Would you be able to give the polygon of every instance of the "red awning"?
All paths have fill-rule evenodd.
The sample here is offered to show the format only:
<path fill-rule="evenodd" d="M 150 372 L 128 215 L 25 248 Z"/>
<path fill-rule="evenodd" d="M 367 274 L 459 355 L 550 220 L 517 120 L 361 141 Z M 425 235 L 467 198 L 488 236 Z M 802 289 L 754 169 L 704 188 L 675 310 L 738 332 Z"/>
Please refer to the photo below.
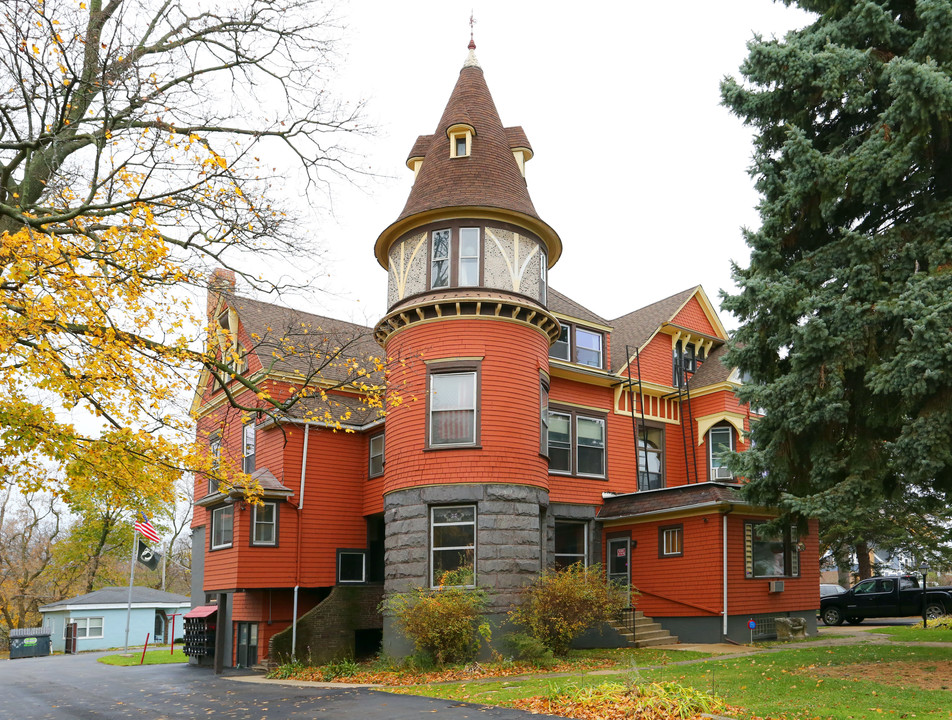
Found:
<path fill-rule="evenodd" d="M 218 607 L 215 605 L 209 605 L 205 606 L 200 606 L 193 609 L 184 615 L 184 618 L 202 618 L 207 617 L 217 612 Z"/>

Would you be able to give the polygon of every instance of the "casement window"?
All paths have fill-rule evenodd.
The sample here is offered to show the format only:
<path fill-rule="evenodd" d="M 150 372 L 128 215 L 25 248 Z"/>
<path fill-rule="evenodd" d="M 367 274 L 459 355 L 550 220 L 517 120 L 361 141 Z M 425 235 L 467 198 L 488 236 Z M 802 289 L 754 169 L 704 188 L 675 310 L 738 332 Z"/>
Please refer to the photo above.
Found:
<path fill-rule="evenodd" d="M 604 418 L 586 416 L 569 410 L 556 410 L 549 413 L 549 468 L 551 473 L 596 477 L 604 477 L 606 473 L 605 450 L 605 422 Z"/>
<path fill-rule="evenodd" d="M 441 371 L 431 371 L 429 378 L 428 415 L 428 447 L 471 446 L 477 444 L 478 370 L 460 371 Z"/>
<path fill-rule="evenodd" d="M 211 550 L 217 550 L 231 547 L 233 542 L 234 510 L 234 505 L 226 505 L 212 510 L 211 519 L 211 531 L 210 546 Z"/>
<path fill-rule="evenodd" d="M 733 428 L 728 424 L 722 424 L 711 428 L 708 433 L 707 443 L 708 447 L 708 463 L 710 470 L 710 481 L 727 480 L 733 480 L 733 475 L 727 465 L 728 454 L 734 450 L 734 435 Z"/>
<path fill-rule="evenodd" d="M 459 571 L 462 577 L 458 577 L 461 586 L 475 586 L 476 573 L 476 505 L 458 505 L 431 507 L 430 550 L 431 562 L 430 587 L 439 587 L 445 573 Z"/>
<path fill-rule="evenodd" d="M 442 229 L 431 232 L 430 249 L 430 289 L 454 287 L 470 287 L 479 285 L 481 262 L 481 227 L 463 227 Z"/>
<path fill-rule="evenodd" d="M 585 522 L 556 520 L 555 525 L 554 564 L 556 570 L 560 570 L 580 562 L 584 566 L 588 566 L 587 524 Z"/>
<path fill-rule="evenodd" d="M 600 369 L 604 368 L 604 337 L 603 333 L 562 322 L 559 339 L 550 347 L 549 357 Z"/>
<path fill-rule="evenodd" d="M 376 477 L 384 473 L 385 433 L 380 433 L 370 437 L 369 442 L 369 477 Z"/>
<path fill-rule="evenodd" d="M 451 232 L 448 228 L 431 232 L 431 269 L 430 288 L 436 288 L 448 287 L 450 283 L 451 257 Z"/>
<path fill-rule="evenodd" d="M 103 638 L 103 625 L 104 627 L 103 617 L 80 617 L 78 618 L 68 618 L 66 625 L 76 623 L 76 636 L 78 639 Z M 64 638 L 66 627 L 64 624 Z"/>
<path fill-rule="evenodd" d="M 266 502 L 262 504 L 256 504 L 252 506 L 252 514 L 251 544 L 258 546 L 276 546 L 278 542 L 278 507 L 276 503 Z"/>
<path fill-rule="evenodd" d="M 549 387 L 546 379 L 540 380 L 540 453 L 547 456 L 549 443 Z"/>
<path fill-rule="evenodd" d="M 367 582 L 367 554 L 365 550 L 349 550 L 339 549 L 337 552 L 338 584 L 355 584 Z"/>
<path fill-rule="evenodd" d="M 255 452 L 256 454 L 256 426 L 254 420 L 244 424 L 242 433 L 243 439 L 243 457 L 242 468 L 243 472 L 250 474 L 256 469 Z"/>
<path fill-rule="evenodd" d="M 747 578 L 795 577 L 800 575 L 800 564 L 799 559 L 800 545 L 796 526 L 791 526 L 779 531 L 767 529 L 767 525 L 762 522 L 744 522 L 745 540 L 745 570 Z"/>
<path fill-rule="evenodd" d="M 679 525 L 665 526 L 659 528 L 659 557 L 683 556 L 683 525 Z"/>
<path fill-rule="evenodd" d="M 661 428 L 649 427 L 643 427 L 638 438 L 638 453 L 637 460 L 639 469 L 638 476 L 638 490 L 653 490 L 665 487 L 664 468 L 664 432 Z"/>
<path fill-rule="evenodd" d="M 678 340 L 673 351 L 673 385 L 676 387 L 681 387 L 687 378 L 686 373 L 694 374 L 697 370 L 697 363 L 704 360 L 704 348 L 696 346 L 694 343 L 688 343 Z"/>

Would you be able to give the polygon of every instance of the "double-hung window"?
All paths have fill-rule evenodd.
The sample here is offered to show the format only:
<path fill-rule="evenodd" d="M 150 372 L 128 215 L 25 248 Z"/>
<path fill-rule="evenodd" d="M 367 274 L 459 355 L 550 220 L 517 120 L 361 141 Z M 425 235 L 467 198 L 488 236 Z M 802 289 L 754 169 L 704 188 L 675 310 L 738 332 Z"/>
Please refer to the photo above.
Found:
<path fill-rule="evenodd" d="M 450 579 L 456 586 L 475 586 L 476 570 L 476 505 L 459 505 L 457 506 L 443 506 L 431 508 L 431 587 L 438 587 L 443 583 L 446 573 L 453 573 Z"/>
<path fill-rule="evenodd" d="M 211 526 L 211 540 L 210 544 L 211 550 L 223 549 L 231 547 L 233 542 L 234 507 L 232 504 L 212 509 Z"/>
<path fill-rule="evenodd" d="M 556 520 L 555 525 L 554 565 L 557 571 L 578 563 L 587 566 L 587 523 L 575 521 L 560 521 Z"/>
<path fill-rule="evenodd" d="M 242 468 L 243 472 L 250 474 L 256 469 L 255 455 L 256 449 L 256 428 L 254 420 L 252 420 L 243 426 L 243 459 Z"/>
<path fill-rule="evenodd" d="M 478 373 L 474 370 L 459 372 L 432 372 L 429 377 L 429 433 L 428 441 L 429 447 L 473 445 L 477 443 L 477 385 Z"/>
<path fill-rule="evenodd" d="M 370 437 L 369 442 L 369 477 L 375 477 L 383 474 L 384 468 L 384 452 L 385 436 L 383 432 Z"/>
<path fill-rule="evenodd" d="M 549 430 L 549 387 L 548 382 L 544 377 L 540 381 L 540 453 L 544 455 L 548 455 Z"/>
<path fill-rule="evenodd" d="M 480 244 L 480 228 L 460 228 L 459 233 L 459 253 L 457 286 L 474 286 L 479 284 Z"/>
<path fill-rule="evenodd" d="M 549 414 L 549 469 L 554 473 L 596 477 L 604 477 L 606 473 L 605 452 L 606 443 L 604 418 L 584 416 L 573 411 L 552 410 Z"/>
<path fill-rule="evenodd" d="M 604 368 L 604 337 L 601 332 L 587 329 L 568 323 L 562 322 L 560 336 L 550 348 L 548 357 L 567 361 L 599 369 Z"/>
<path fill-rule="evenodd" d="M 220 467 L 221 445 L 221 440 L 220 436 L 216 435 L 209 438 L 210 469 L 212 473 L 216 473 Z M 219 482 L 217 477 L 209 476 L 207 493 L 210 495 L 218 491 Z"/>
<path fill-rule="evenodd" d="M 64 626 L 64 637 L 65 635 L 65 628 L 67 624 L 76 623 L 76 637 L 80 639 L 99 638 L 103 638 L 103 617 L 81 617 L 79 618 L 69 618 Z"/>
<path fill-rule="evenodd" d="M 729 480 L 733 479 L 733 475 L 726 463 L 728 454 L 734 450 L 734 435 L 731 425 L 723 424 L 711 428 L 708 433 L 708 459 L 710 470 L 710 481 Z"/>
<path fill-rule="evenodd" d="M 278 507 L 276 503 L 268 502 L 261 504 L 252 505 L 252 545 L 267 546 L 276 546 L 278 542 Z"/>

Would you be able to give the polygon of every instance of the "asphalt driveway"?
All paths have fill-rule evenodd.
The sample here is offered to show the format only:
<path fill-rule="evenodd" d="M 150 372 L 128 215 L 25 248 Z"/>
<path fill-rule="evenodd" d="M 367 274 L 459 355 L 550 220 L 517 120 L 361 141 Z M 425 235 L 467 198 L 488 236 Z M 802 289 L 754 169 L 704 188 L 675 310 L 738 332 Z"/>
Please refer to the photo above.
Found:
<path fill-rule="evenodd" d="M 108 666 L 95 661 L 108 652 L 0 661 L 0 717 L 21 720 L 167 720 L 202 717 L 232 720 L 313 720 L 320 717 L 336 720 L 400 720 L 438 715 L 445 719 L 485 718 L 516 720 L 539 716 L 513 710 L 460 703 L 445 700 L 390 694 L 366 688 L 338 688 L 306 687 L 236 681 L 239 673 L 216 676 L 211 670 L 181 664 L 126 667 Z"/>

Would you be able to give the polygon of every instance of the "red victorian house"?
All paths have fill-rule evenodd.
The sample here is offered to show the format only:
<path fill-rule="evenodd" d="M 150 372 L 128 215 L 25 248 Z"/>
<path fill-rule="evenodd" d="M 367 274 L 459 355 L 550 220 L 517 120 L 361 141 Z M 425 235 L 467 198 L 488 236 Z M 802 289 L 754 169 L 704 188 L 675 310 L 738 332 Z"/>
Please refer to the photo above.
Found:
<path fill-rule="evenodd" d="M 528 193 L 524 167 L 534 154 L 522 127 L 503 127 L 472 49 L 434 133 L 417 138 L 407 162 L 416 178 L 403 212 L 376 240 L 375 255 L 389 275 L 388 313 L 373 330 L 240 297 L 225 275 L 216 276 L 209 293 L 209 312 L 224 353 L 282 398 L 309 380 L 322 390 L 282 417 L 230 409 L 227 392 L 253 408 L 256 400 L 234 380 L 224 387 L 204 377 L 195 399 L 199 434 L 226 461 L 240 465 L 262 485 L 262 504 L 252 504 L 204 479 L 196 481 L 193 598 L 206 598 L 190 620 L 194 660 L 214 658 L 221 665 L 248 665 L 296 652 L 316 659 L 379 648 L 401 655 L 409 646 L 376 610 L 384 594 L 437 583 L 443 571 L 465 568 L 471 583 L 490 590 L 492 619 L 501 625 L 521 589 L 545 568 L 601 562 L 611 580 L 637 588 L 637 607 L 673 635 L 692 642 L 749 641 L 752 618 L 758 635 L 772 635 L 775 617 L 801 617 L 815 631 L 819 570 L 816 526 L 766 535 L 759 527 L 776 513 L 746 503 L 724 459 L 727 451 L 743 451 L 752 411 L 736 399 L 737 374 L 722 363 L 727 335 L 703 289 L 695 286 L 613 320 L 602 318 L 548 286 L 548 271 L 559 260 L 562 239 L 537 213 Z M 384 415 L 361 401 L 365 357 L 387 357 L 389 393 L 399 400 Z"/>

